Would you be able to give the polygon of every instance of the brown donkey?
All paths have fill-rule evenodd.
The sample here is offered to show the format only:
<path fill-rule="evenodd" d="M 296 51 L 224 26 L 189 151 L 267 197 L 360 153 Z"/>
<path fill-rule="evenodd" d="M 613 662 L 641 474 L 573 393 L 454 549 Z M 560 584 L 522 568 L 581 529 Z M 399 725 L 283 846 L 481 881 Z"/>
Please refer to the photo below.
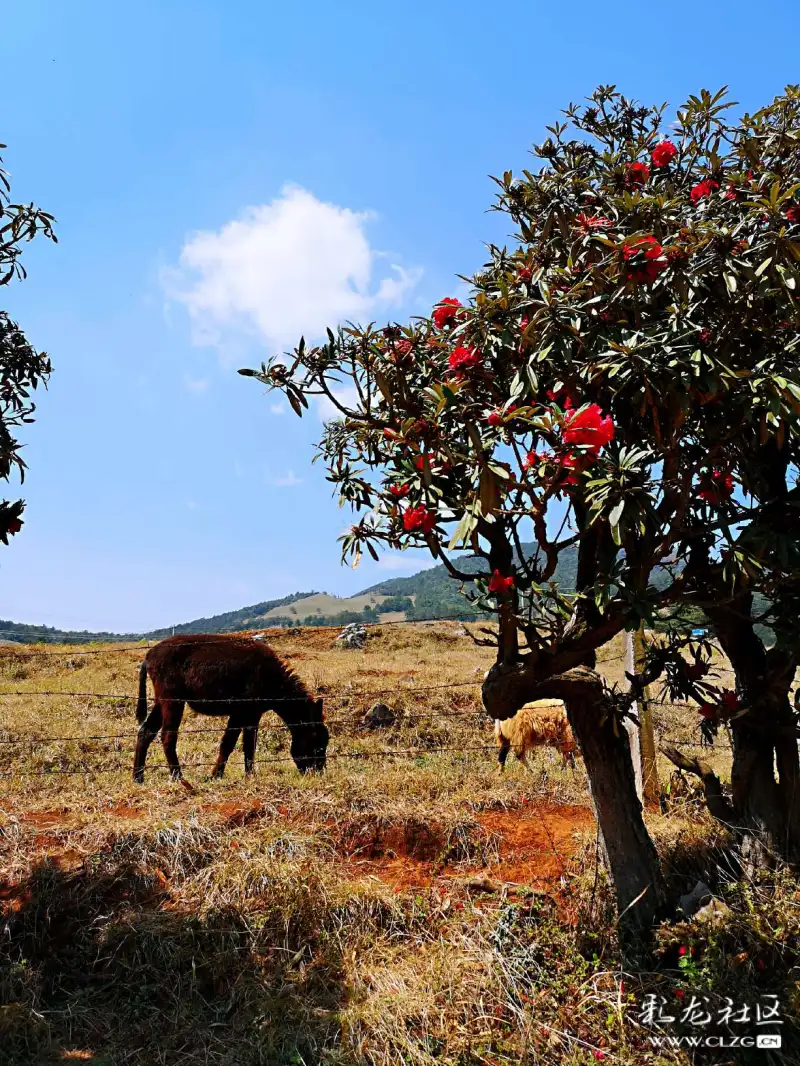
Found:
<path fill-rule="evenodd" d="M 161 729 L 163 748 L 173 779 L 182 779 L 176 745 L 185 705 L 200 714 L 228 718 L 212 777 L 221 777 L 241 732 L 243 735 L 245 773 L 253 774 L 258 727 L 263 714 L 272 709 L 288 727 L 291 735 L 290 754 L 300 772 L 325 769 L 329 732 L 323 721 L 322 700 L 313 698 L 299 679 L 268 645 L 246 638 L 205 635 L 181 635 L 167 638 L 149 650 L 140 668 L 136 717 L 140 725 L 133 766 L 133 780 L 142 783 L 148 748 Z M 147 695 L 148 673 L 153 684 L 155 700 L 148 716 Z"/>

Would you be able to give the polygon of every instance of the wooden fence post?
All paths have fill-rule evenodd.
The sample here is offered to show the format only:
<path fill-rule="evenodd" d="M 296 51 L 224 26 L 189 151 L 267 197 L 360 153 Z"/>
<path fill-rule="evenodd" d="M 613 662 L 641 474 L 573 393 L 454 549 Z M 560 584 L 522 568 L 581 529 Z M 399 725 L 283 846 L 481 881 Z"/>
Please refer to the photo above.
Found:
<path fill-rule="evenodd" d="M 641 750 L 639 730 L 636 725 L 630 718 L 625 718 L 624 725 L 628 734 L 631 758 L 635 777 L 636 791 L 639 799 L 643 804 L 643 783 Z M 623 635 L 624 641 L 624 668 L 625 674 L 632 674 L 636 672 L 635 665 L 635 654 L 633 637 L 631 633 L 626 631 Z M 629 688 L 630 682 L 625 678 L 624 685 Z"/>
<path fill-rule="evenodd" d="M 660 805 L 660 786 L 658 774 L 651 702 L 649 696 L 649 690 L 645 688 L 641 697 L 637 699 L 638 714 L 640 723 L 640 734 L 641 772 L 643 783 L 643 806 L 650 809 L 658 809 Z M 644 627 L 640 625 L 633 637 L 633 645 L 635 672 L 640 674 L 644 668 L 646 648 Z"/>

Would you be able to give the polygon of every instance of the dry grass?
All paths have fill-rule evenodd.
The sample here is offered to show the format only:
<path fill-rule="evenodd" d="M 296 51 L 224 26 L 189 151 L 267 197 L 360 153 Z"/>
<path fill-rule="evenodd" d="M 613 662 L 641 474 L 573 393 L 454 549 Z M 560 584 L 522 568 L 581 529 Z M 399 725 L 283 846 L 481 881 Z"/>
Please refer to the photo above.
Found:
<path fill-rule="evenodd" d="M 798 963 L 798 892 L 790 881 L 743 888 L 728 871 L 725 835 L 715 828 L 692 793 L 671 796 L 666 814 L 649 817 L 672 884 L 685 892 L 703 872 L 732 905 L 729 923 L 712 933 L 693 927 L 664 930 L 661 961 L 638 973 L 622 973 L 606 885 L 596 869 L 594 832 L 583 771 L 564 771 L 552 752 L 540 753 L 528 773 L 511 758 L 505 775 L 497 775 L 492 732 L 480 709 L 479 683 L 492 658 L 450 624 L 377 629 L 362 653 L 333 648 L 331 632 L 275 633 L 273 643 L 312 687 L 326 691 L 332 740 L 327 774 L 300 779 L 289 761 L 264 762 L 255 781 L 244 781 L 238 750 L 222 783 L 204 779 L 216 752 L 221 723 L 187 714 L 178 747 L 194 792 L 167 782 L 161 750 L 153 745 L 144 788 L 129 781 L 136 725 L 131 700 L 88 696 L 4 697 L 0 772 L 7 773 L 0 801 L 0 903 L 6 914 L 0 969 L 0 1060 L 9 1066 L 77 1060 L 110 1064 L 358 1064 L 410 1066 L 595 1062 L 597 1052 L 619 1063 L 689 1062 L 681 1051 L 652 1052 L 636 1019 L 644 992 L 704 989 L 714 997 L 780 989 L 786 1016 L 792 966 Z M 133 694 L 142 649 L 109 647 L 91 655 L 13 653 L 0 659 L 0 690 Z M 697 715 L 686 707 L 659 711 L 656 728 L 673 738 L 697 740 Z M 369 732 L 358 721 L 377 697 L 401 712 L 395 727 Z M 280 723 L 263 722 L 258 759 L 286 759 L 287 741 Z M 689 967 L 677 968 L 678 938 L 697 948 Z M 415 694 L 414 687 L 451 685 L 469 679 L 478 683 Z M 611 680 L 621 678 L 619 662 L 602 664 Z M 727 755 L 720 749 L 712 757 L 724 772 Z M 34 741 L 53 734 L 84 739 Z"/>

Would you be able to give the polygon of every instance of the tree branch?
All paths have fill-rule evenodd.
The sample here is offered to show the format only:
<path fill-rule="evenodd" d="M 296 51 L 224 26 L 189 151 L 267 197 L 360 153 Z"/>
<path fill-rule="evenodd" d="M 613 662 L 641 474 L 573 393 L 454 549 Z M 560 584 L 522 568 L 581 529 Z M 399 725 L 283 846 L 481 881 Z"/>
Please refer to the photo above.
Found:
<path fill-rule="evenodd" d="M 675 746 L 666 745 L 661 748 L 662 753 L 675 765 L 681 770 L 698 776 L 703 784 L 707 807 L 712 816 L 732 830 L 736 831 L 737 816 L 734 807 L 723 793 L 721 783 L 718 777 L 705 761 L 683 755 Z"/>

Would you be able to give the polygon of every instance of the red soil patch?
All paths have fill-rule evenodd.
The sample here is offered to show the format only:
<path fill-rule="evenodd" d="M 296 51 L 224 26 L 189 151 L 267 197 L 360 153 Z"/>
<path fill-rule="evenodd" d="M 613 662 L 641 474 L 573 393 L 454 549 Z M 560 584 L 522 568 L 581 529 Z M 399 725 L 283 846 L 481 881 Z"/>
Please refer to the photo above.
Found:
<path fill-rule="evenodd" d="M 428 887 L 438 878 L 452 879 L 485 870 L 492 880 L 544 889 L 553 887 L 560 877 L 567 872 L 575 849 L 575 832 L 594 825 L 593 812 L 582 806 L 543 806 L 520 810 L 487 812 L 477 816 L 478 823 L 498 840 L 499 861 L 487 867 L 465 864 L 454 867 L 448 865 L 443 837 L 437 827 L 411 823 L 405 825 L 357 824 L 344 827 L 339 846 L 348 856 L 348 865 L 356 876 L 372 876 L 398 890 Z"/>
<path fill-rule="evenodd" d="M 46 811 L 33 811 L 19 814 L 19 818 L 21 822 L 35 827 L 44 829 L 54 827 L 59 827 L 64 825 L 64 815 L 68 813 L 68 808 Z"/>
<path fill-rule="evenodd" d="M 105 809 L 103 813 L 118 819 L 137 819 L 142 817 L 144 813 L 143 809 L 132 806 L 125 801 L 121 801 Z"/>
<path fill-rule="evenodd" d="M 225 822 L 230 826 L 241 827 L 262 818 L 268 813 L 266 808 L 259 800 L 246 805 L 233 801 L 219 804 L 203 804 L 200 809 L 205 812 L 212 812 L 220 814 Z"/>
<path fill-rule="evenodd" d="M 533 884 L 555 880 L 566 872 L 575 848 L 574 832 L 593 826 L 594 818 L 591 810 L 580 806 L 537 806 L 519 811 L 487 812 L 477 818 L 482 826 L 500 838 L 500 864 L 492 870 L 493 875 L 502 880 L 527 884 Z"/>

